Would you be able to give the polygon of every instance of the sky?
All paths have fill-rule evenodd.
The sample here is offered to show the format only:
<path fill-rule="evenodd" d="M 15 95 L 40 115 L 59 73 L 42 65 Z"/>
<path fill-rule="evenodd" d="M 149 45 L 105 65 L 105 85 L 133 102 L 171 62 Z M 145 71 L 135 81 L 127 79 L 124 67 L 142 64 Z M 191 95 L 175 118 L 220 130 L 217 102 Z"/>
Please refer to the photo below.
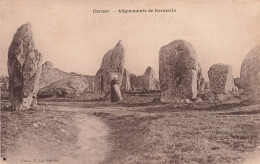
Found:
<path fill-rule="evenodd" d="M 260 43 L 260 1 L 231 1 L 227 0 L 195 1 L 183 0 L 185 1 L 151 0 L 146 0 L 142 1 L 132 0 L 122 1 L 116 0 L 104 1 L 98 0 L 94 1 L 80 0 L 47 1 L 13 0 L 0 0 L 0 75 L 7 75 L 7 59 L 8 49 L 12 41 L 13 35 L 20 26 L 28 22 L 32 23 L 33 36 L 35 43 L 35 47 L 43 54 L 43 62 L 47 61 L 51 61 L 55 67 L 67 72 L 75 72 L 90 75 L 95 75 L 101 64 L 102 59 L 105 53 L 116 45 L 120 39 L 125 49 L 125 67 L 131 72 L 138 75 L 142 75 L 147 67 L 151 66 L 155 71 L 158 77 L 159 57 L 159 49 L 163 46 L 177 39 L 182 39 L 191 43 L 197 54 L 204 75 L 207 80 L 207 72 L 211 65 L 218 63 L 222 63 L 232 65 L 234 77 L 239 77 L 241 64 L 244 58 L 248 52 Z M 176 9 L 175 13 L 118 13 L 118 9 Z M 93 9 L 102 10 L 110 10 L 110 13 L 93 13 Z"/>

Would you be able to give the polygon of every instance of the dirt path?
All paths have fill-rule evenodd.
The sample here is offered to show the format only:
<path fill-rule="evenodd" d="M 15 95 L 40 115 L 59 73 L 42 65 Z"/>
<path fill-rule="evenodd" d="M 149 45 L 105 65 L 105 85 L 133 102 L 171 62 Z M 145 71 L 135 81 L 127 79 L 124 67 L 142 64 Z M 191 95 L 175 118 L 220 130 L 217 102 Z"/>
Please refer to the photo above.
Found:
<path fill-rule="evenodd" d="M 65 157 L 60 160 L 60 163 L 65 163 L 84 164 L 96 164 L 101 162 L 105 157 L 108 150 L 108 145 L 106 141 L 107 136 L 108 132 L 108 129 L 105 124 L 96 118 L 92 117 L 86 117 L 86 115 L 78 115 L 76 119 L 75 120 L 77 125 L 80 130 L 80 132 L 78 138 L 78 142 L 77 144 L 79 148 L 72 157 Z"/>
<path fill-rule="evenodd" d="M 72 111 L 77 112 L 74 118 L 74 125 L 76 125 L 79 130 L 79 133 L 76 139 L 76 146 L 64 151 L 60 149 L 60 152 L 66 152 L 66 155 L 60 156 L 57 155 L 57 150 L 55 150 L 44 143 L 35 144 L 35 142 L 25 142 L 19 139 L 14 143 L 13 150 L 8 150 L 6 154 L 9 162 L 3 162 L 9 164 L 28 163 L 32 164 L 47 163 L 46 159 L 56 158 L 56 160 L 51 162 L 52 164 L 95 164 L 99 163 L 104 160 L 108 151 L 107 134 L 108 136 L 108 127 L 101 120 L 96 117 L 87 114 L 83 114 L 79 112 L 85 109 L 72 107 L 74 108 L 60 106 L 56 106 L 54 110 L 65 111 Z M 52 157 L 48 157 L 45 155 L 50 153 Z M 44 162 L 39 162 L 39 160 L 45 160 Z M 64 132 L 65 135 L 68 132 Z M 65 142 L 60 144 L 66 144 Z M 43 149 L 45 151 L 39 151 Z M 41 152 L 47 152 L 44 154 Z M 33 161 L 36 160 L 37 162 Z"/>

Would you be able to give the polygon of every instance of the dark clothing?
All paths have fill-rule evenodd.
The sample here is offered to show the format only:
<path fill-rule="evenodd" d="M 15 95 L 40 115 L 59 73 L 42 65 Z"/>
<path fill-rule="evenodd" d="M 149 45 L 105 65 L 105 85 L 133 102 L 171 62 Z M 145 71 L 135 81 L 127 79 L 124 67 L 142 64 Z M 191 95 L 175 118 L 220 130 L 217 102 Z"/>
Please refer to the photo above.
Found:
<path fill-rule="evenodd" d="M 111 82 L 110 86 L 111 88 L 111 102 L 117 102 L 121 100 L 121 95 L 117 82 L 117 80 L 113 79 Z"/>

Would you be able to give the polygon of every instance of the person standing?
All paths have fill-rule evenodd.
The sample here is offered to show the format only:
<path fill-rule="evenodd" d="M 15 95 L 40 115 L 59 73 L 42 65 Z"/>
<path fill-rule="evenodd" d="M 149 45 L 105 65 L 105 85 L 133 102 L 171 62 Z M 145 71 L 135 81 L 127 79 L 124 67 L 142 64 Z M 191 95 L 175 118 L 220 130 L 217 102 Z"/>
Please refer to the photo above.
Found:
<path fill-rule="evenodd" d="M 122 100 L 121 92 L 118 85 L 118 77 L 116 76 L 114 76 L 113 79 L 112 79 L 110 84 L 111 88 L 111 102 L 117 102 L 121 100 Z"/>

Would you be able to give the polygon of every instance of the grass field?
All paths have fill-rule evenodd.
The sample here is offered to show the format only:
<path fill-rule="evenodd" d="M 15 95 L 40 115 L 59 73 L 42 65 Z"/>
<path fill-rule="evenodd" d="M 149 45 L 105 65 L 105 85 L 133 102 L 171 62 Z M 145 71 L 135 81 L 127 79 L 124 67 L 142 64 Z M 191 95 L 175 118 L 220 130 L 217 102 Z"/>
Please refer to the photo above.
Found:
<path fill-rule="evenodd" d="M 14 149 L 19 138 L 25 141 L 31 141 L 31 144 L 38 144 L 42 145 L 42 152 L 49 151 L 49 156 L 58 158 L 65 155 L 69 156 L 71 152 L 77 149 L 75 145 L 78 135 L 77 125 L 73 122 L 73 118 L 77 115 L 97 118 L 106 124 L 109 130 L 106 140 L 109 146 L 109 150 L 101 163 L 163 163 L 174 163 L 178 164 L 187 163 L 235 163 L 233 164 L 248 162 L 252 158 L 251 162 L 257 164 L 260 160 L 257 158 L 260 153 L 260 104 L 258 101 L 240 100 L 235 99 L 222 102 L 205 103 L 195 104 L 162 104 L 157 101 L 158 95 L 154 94 L 150 95 L 125 96 L 125 100 L 116 104 L 112 104 L 105 100 L 95 101 L 87 100 L 45 99 L 39 101 L 39 110 L 18 113 L 2 110 L 2 130 L 9 132 L 4 134 L 2 147 L 4 151 Z M 67 106 L 72 107 L 72 111 L 61 111 L 57 109 L 63 106 Z M 56 147 L 55 151 L 49 149 L 50 145 Z M 35 122 L 39 125 L 38 128 L 32 127 Z M 73 108 L 79 108 L 82 110 L 73 111 Z M 67 134 L 65 136 L 63 131 L 56 129 L 63 129 Z M 4 105 L 8 104 L 8 102 L 1 104 Z M 41 135 L 43 131 L 45 135 Z"/>

